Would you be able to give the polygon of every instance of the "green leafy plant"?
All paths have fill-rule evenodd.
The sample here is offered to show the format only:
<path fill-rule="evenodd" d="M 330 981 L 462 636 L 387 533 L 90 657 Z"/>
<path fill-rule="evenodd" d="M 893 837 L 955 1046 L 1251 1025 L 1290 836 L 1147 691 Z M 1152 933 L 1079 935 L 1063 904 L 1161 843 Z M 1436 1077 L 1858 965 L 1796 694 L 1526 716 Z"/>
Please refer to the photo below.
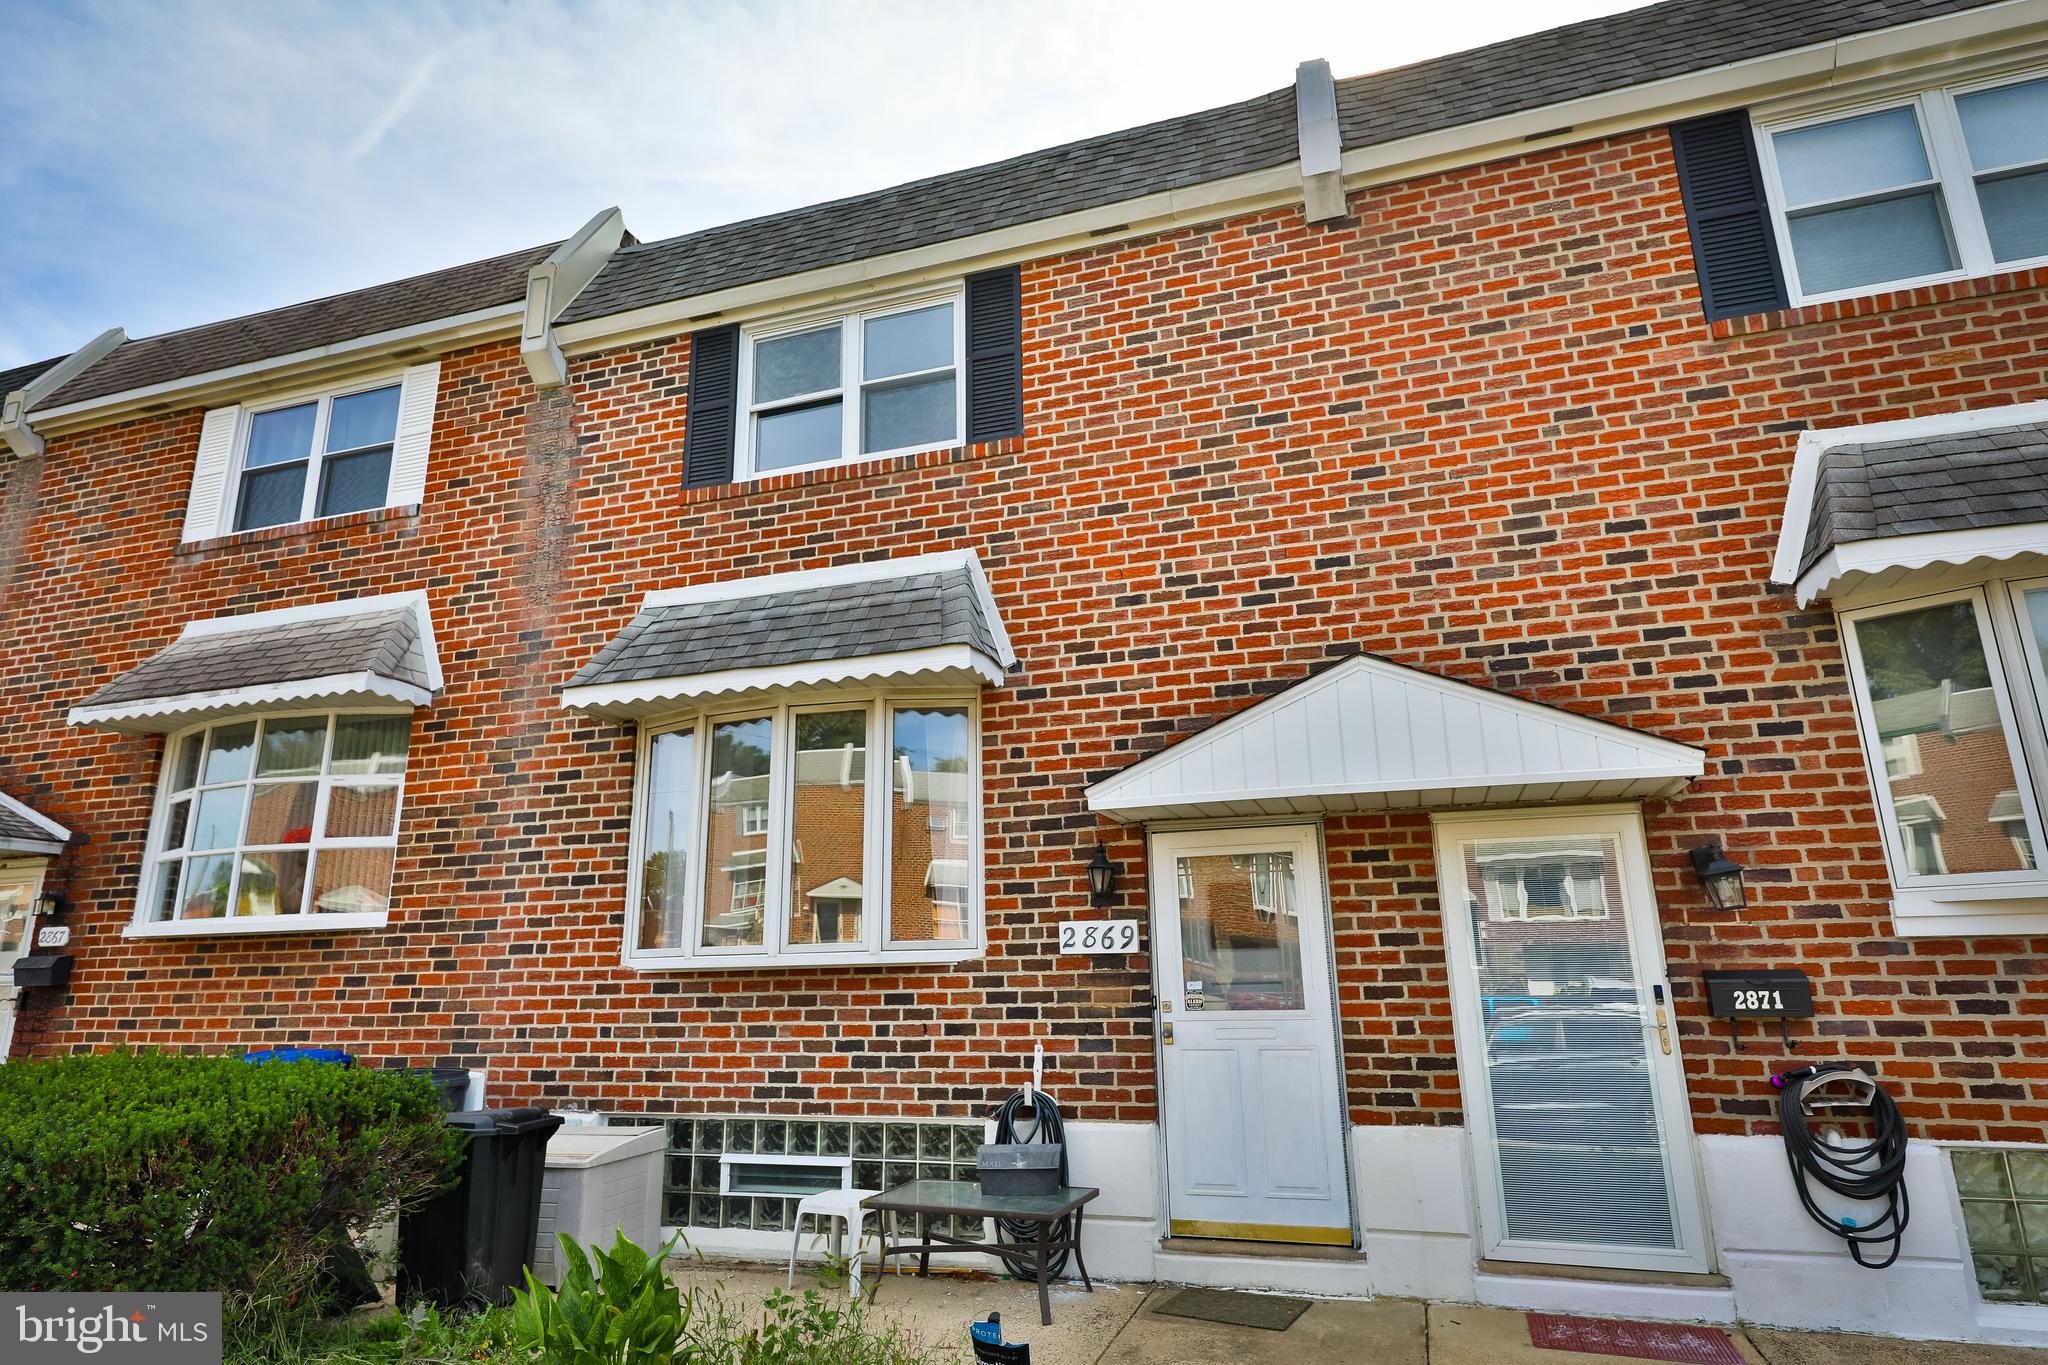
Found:
<path fill-rule="evenodd" d="M 250 1066 L 239 1058 L 124 1051 L 13 1063 L 0 1068 L 0 1287 L 12 1291 L 196 1290 L 221 1292 L 231 1330 L 316 1311 L 335 1260 L 368 1227 L 426 1199 L 450 1177 L 462 1138 L 445 1125 L 433 1086 L 420 1075 L 304 1062 Z"/>
<path fill-rule="evenodd" d="M 514 1292 L 513 1325 L 516 1339 L 551 1365 L 669 1365 L 694 1359 L 695 1352 L 682 1343 L 692 1310 L 663 1264 L 675 1244 L 671 1242 L 651 1256 L 619 1233 L 611 1250 L 593 1249 L 594 1257 L 587 1257 L 581 1244 L 566 1234 L 558 1234 L 564 1270 L 560 1289 L 550 1290 L 527 1271 L 525 1289 Z"/>
<path fill-rule="evenodd" d="M 698 1291 L 689 1336 L 697 1351 L 691 1365 L 930 1365 L 940 1359 L 895 1325 L 876 1323 L 869 1317 L 864 1299 L 849 1302 L 846 1296 L 847 1262 L 835 1259 L 817 1277 L 821 1286 L 795 1295 L 776 1287 L 753 1312 L 715 1288 Z"/>

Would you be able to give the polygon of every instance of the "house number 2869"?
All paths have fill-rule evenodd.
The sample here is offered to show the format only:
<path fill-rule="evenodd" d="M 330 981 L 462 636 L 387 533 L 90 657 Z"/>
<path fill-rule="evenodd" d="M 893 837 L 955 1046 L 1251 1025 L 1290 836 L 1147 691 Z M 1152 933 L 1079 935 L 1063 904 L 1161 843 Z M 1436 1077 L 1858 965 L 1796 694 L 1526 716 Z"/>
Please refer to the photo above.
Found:
<path fill-rule="evenodd" d="M 1135 951 L 1138 939 L 1136 920 L 1063 921 L 1059 926 L 1058 951 L 1062 954 L 1121 954 Z"/>
<path fill-rule="evenodd" d="M 1737 1010 L 1783 1010 L 1783 993 L 1778 990 L 1753 989 L 1733 991 L 1733 1004 Z"/>

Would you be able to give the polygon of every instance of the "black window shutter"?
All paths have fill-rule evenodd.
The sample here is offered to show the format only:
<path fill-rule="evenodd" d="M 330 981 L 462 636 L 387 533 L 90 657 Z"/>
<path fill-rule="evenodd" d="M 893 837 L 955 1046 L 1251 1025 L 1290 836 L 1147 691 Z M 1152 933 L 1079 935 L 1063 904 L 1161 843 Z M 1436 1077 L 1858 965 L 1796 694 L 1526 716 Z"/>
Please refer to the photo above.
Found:
<path fill-rule="evenodd" d="M 1748 112 L 1736 110 L 1671 125 L 1670 132 L 1706 315 L 1709 321 L 1787 307 L 1788 295 Z"/>
<path fill-rule="evenodd" d="M 693 488 L 731 482 L 733 475 L 739 344 L 739 327 L 735 325 L 700 330 L 692 335 L 684 446 L 684 487 Z"/>
<path fill-rule="evenodd" d="M 974 444 L 1023 435 L 1021 292 L 1020 271 L 1014 266 L 971 275 L 965 280 L 966 326 L 967 441 Z"/>

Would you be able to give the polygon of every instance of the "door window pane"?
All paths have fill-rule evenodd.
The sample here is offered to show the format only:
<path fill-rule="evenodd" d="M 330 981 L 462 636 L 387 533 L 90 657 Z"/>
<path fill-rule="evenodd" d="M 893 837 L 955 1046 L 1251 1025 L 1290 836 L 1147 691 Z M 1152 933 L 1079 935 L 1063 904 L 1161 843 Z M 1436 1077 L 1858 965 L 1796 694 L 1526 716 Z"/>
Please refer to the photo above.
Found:
<path fill-rule="evenodd" d="M 1918 762 L 1887 777 L 1896 831 L 1914 876 L 2017 871 L 2034 867 L 2031 848 L 2016 843 L 2001 816 L 2017 810 L 2017 787 L 2010 742 L 1999 709 L 1974 602 L 1965 599 L 1856 621 L 1855 630 L 1873 724 L 1881 744 L 1911 734 Z"/>
<path fill-rule="evenodd" d="M 1278 852 L 1249 855 L 1204 855 L 1177 859 L 1175 873 L 1178 890 L 1183 1003 L 1186 1010 L 1299 1010 L 1306 1007 L 1299 919 L 1293 899 L 1294 871 L 1292 853 Z"/>
<path fill-rule="evenodd" d="M 954 376 L 950 373 L 937 377 L 864 390 L 863 453 L 871 453 L 946 442 L 954 437 L 956 429 L 956 388 Z"/>
<path fill-rule="evenodd" d="M 885 315 L 868 319 L 864 325 L 863 378 L 870 380 L 951 366 L 954 362 L 954 328 L 952 303 Z"/>
<path fill-rule="evenodd" d="M 2004 263 L 2048 254 L 2048 169 L 1980 181 L 1978 187 L 1979 200 L 1995 260 Z"/>
<path fill-rule="evenodd" d="M 865 868 L 866 710 L 797 714 L 792 718 L 795 750 L 790 850 L 790 942 L 800 944 L 858 941 L 862 939 Z"/>
<path fill-rule="evenodd" d="M 695 731 L 672 731 L 655 735 L 651 741 L 641 874 L 641 901 L 638 946 L 650 949 L 684 947 L 688 875 L 689 804 L 695 784 Z"/>
<path fill-rule="evenodd" d="M 1788 224 L 1802 288 L 1807 293 L 1818 294 L 1948 271 L 1956 267 L 1937 190 L 1932 189 L 1903 196 L 1793 216 Z"/>
<path fill-rule="evenodd" d="M 962 707 L 900 708 L 891 712 L 889 938 L 894 941 L 956 941 L 969 937 L 964 907 L 970 883 L 971 822 L 974 774 L 967 712 Z"/>
<path fill-rule="evenodd" d="M 11 978 L 11 964 L 22 952 L 26 945 L 31 908 L 31 887 L 17 884 L 0 888 L 0 973 L 7 973 Z"/>
<path fill-rule="evenodd" d="M 835 323 L 818 330 L 756 341 L 753 351 L 753 400 L 756 405 L 839 388 L 841 379 L 841 324 Z"/>
<path fill-rule="evenodd" d="M 2048 159 L 2048 79 L 2039 79 L 1958 96 L 1955 102 L 1974 170 L 1982 171 Z"/>
<path fill-rule="evenodd" d="M 1576 837 L 1476 839 L 1459 848 L 1474 955 L 1453 968 L 1474 978 L 1485 1036 L 1484 1065 L 1506 1232 L 1510 1239 L 1673 1249 L 1677 1235 L 1650 1059 L 1654 1040 L 1628 940 L 1615 838 L 1599 834 Z M 1532 908 L 1527 916 L 1498 913 L 1500 886 Z M 1598 903 L 1616 908 L 1613 914 L 1591 915 L 1583 908 Z"/>
<path fill-rule="evenodd" d="M 756 419 L 755 466 L 760 472 L 836 460 L 841 454 L 841 401 L 834 399 L 812 405 L 761 414 Z"/>
<path fill-rule="evenodd" d="M 767 799 L 772 723 L 765 717 L 717 723 L 712 728 L 706 840 L 702 946 L 759 946 L 763 944 L 766 837 L 740 833 L 740 808 Z"/>
<path fill-rule="evenodd" d="M 1792 207 L 1870 194 L 1933 178 L 1914 109 L 1902 107 L 1777 133 L 1772 139 L 1787 200 Z"/>
<path fill-rule="evenodd" d="M 395 385 L 383 389 L 337 397 L 331 404 L 326 450 L 331 453 L 389 444 L 394 440 L 401 387 Z"/>

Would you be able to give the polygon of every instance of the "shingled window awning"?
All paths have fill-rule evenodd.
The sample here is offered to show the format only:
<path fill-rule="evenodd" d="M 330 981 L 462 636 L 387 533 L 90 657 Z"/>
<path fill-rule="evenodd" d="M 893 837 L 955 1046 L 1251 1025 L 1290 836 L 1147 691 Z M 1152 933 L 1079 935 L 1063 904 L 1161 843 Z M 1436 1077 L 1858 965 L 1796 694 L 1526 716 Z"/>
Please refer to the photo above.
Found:
<path fill-rule="evenodd" d="M 54 855 L 62 851 L 71 837 L 67 829 L 27 805 L 0 792 L 0 853 L 21 853 L 41 855 Z"/>
<path fill-rule="evenodd" d="M 189 622 L 177 640 L 105 685 L 69 712 L 69 723 L 127 733 L 171 732 L 224 715 L 302 705 L 337 709 L 398 705 L 412 707 L 427 704 L 441 687 L 441 674 L 425 597 L 416 593 L 323 604 Z"/>
<path fill-rule="evenodd" d="M 855 683 L 912 681 L 977 686 L 999 682 L 1015 660 L 981 567 L 971 552 L 954 552 L 729 581 L 647 595 L 638 614 L 563 688 L 563 706 L 607 719 L 629 720 L 669 712 L 700 698 Z"/>
<path fill-rule="evenodd" d="M 2048 402 L 1805 433 L 1798 448 L 1772 578 L 1793 585 L 1802 605 L 1821 597 L 1884 588 L 1924 568 L 2048 554 Z"/>

